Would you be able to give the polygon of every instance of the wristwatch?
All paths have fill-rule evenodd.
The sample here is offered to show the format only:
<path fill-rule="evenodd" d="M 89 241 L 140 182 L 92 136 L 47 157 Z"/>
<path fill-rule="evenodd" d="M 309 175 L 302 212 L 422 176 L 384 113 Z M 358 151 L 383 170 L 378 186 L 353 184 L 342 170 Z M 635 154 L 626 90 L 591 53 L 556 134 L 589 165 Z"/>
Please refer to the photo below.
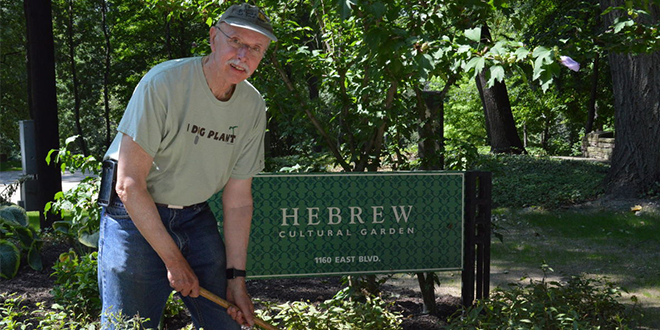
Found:
<path fill-rule="evenodd" d="M 233 279 L 237 277 L 246 277 L 246 271 L 233 268 L 230 268 L 226 270 L 226 278 L 229 279 Z"/>

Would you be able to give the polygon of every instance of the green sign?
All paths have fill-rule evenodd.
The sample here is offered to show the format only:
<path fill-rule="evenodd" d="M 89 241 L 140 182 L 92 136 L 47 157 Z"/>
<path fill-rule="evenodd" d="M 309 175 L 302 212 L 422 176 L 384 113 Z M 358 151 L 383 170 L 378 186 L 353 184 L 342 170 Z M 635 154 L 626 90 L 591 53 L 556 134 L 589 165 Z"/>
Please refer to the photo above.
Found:
<path fill-rule="evenodd" d="M 375 172 L 371 173 L 276 174 L 259 175 L 253 179 L 254 213 L 248 255 L 248 278 L 297 277 L 320 275 L 339 275 L 452 270 L 462 269 L 463 252 L 464 172 Z M 221 220 L 221 192 L 209 200 L 217 217 Z"/>

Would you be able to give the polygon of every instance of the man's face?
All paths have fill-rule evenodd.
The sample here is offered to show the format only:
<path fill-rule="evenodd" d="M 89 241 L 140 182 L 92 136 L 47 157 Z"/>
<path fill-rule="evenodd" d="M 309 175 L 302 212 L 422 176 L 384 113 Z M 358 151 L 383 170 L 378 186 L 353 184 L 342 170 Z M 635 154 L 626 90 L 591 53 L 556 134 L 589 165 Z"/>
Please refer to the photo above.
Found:
<path fill-rule="evenodd" d="M 227 79 L 232 84 L 236 84 L 248 78 L 257 68 L 270 42 L 269 38 L 257 32 L 243 28 L 231 26 L 228 24 L 223 23 L 211 28 L 210 35 L 212 54 L 219 65 L 216 69 L 221 71 L 223 78 Z"/>

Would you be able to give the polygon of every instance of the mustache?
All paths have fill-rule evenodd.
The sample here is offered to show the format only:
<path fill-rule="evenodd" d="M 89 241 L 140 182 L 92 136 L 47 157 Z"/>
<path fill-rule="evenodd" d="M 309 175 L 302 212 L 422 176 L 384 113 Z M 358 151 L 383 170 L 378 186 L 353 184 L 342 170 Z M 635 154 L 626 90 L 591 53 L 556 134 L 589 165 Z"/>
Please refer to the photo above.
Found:
<path fill-rule="evenodd" d="M 227 61 L 227 64 L 233 65 L 240 68 L 246 70 L 244 71 L 249 72 L 249 68 L 246 64 L 242 62 L 237 59 L 231 59 Z"/>

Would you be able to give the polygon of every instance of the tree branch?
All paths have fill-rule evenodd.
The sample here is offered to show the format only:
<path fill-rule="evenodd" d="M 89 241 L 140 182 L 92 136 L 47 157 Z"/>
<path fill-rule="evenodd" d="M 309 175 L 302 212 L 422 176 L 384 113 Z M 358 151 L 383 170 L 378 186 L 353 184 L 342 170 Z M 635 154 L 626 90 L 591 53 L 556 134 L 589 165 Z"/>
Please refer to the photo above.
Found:
<path fill-rule="evenodd" d="M 348 172 L 352 171 L 351 167 L 345 160 L 320 122 L 311 111 L 306 103 L 302 98 L 289 77 L 280 65 L 276 57 L 274 52 L 271 52 L 271 61 L 276 70 L 280 75 L 287 88 L 298 100 L 300 105 L 315 128 L 325 141 L 330 150 L 344 170 Z"/>

